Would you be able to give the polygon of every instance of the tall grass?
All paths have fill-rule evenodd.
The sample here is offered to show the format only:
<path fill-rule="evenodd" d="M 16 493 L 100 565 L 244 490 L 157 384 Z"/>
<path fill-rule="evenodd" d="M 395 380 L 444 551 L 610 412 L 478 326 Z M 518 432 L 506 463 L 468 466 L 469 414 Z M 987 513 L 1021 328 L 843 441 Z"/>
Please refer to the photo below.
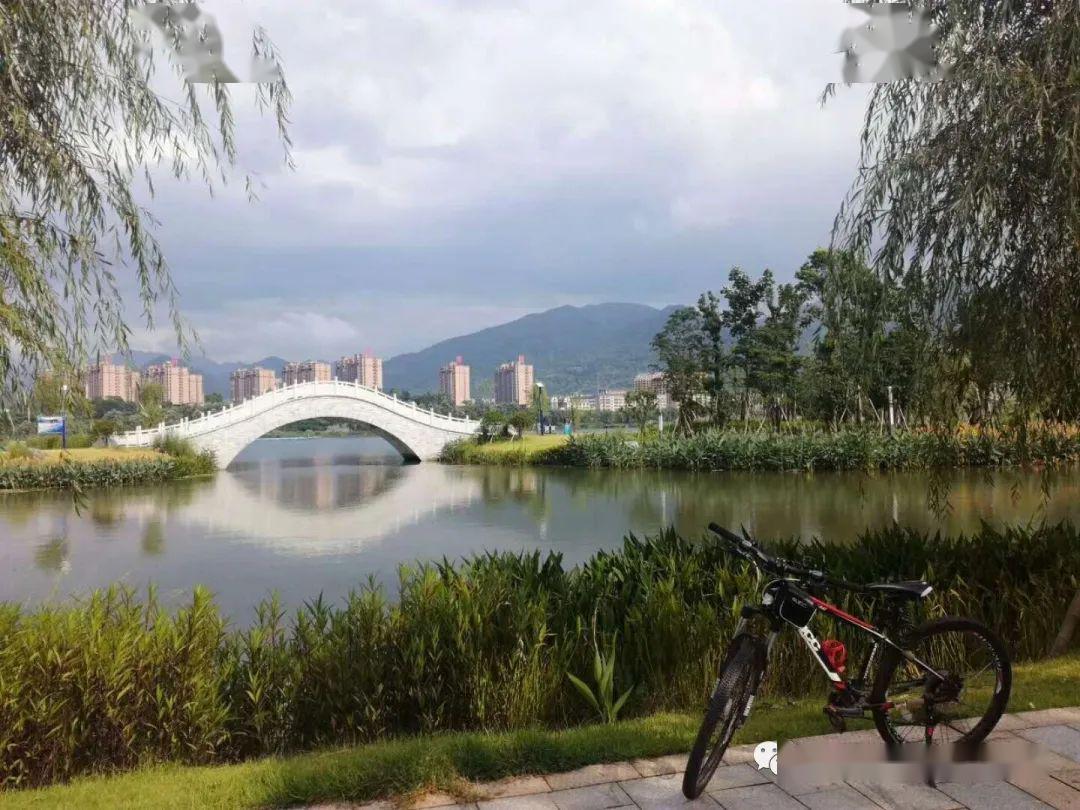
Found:
<path fill-rule="evenodd" d="M 199 451 L 190 440 L 169 435 L 155 439 L 153 447 L 171 458 L 173 467 L 172 478 L 181 478 L 213 474 L 216 470 L 216 459 L 212 451 L 207 450 Z"/>
<path fill-rule="evenodd" d="M 244 629 L 228 629 L 207 593 L 198 589 L 188 609 L 170 615 L 151 595 L 144 601 L 116 588 L 66 607 L 0 608 L 0 783 L 8 787 L 44 784 L 82 774 L 166 761 L 205 763 L 441 730 L 509 730 L 541 725 L 560 727 L 589 721 L 594 712 L 566 676 L 591 672 L 598 646 L 614 655 L 613 695 L 634 688 L 620 716 L 638 716 L 666 709 L 700 710 L 743 603 L 755 598 L 763 583 L 751 568 L 728 560 L 717 546 L 665 533 L 645 541 L 628 536 L 619 550 L 599 553 L 582 565 L 567 569 L 558 554 L 504 553 L 402 569 L 397 603 L 370 581 L 336 606 L 317 598 L 289 616 L 274 599 L 261 604 L 255 622 Z M 861 580 L 926 576 L 938 586 L 924 611 L 928 617 L 947 612 L 974 616 L 997 628 L 1019 660 L 1045 655 L 1078 582 L 1080 533 L 1066 526 L 999 531 L 986 527 L 971 537 L 927 536 L 898 528 L 865 534 L 852 545 L 776 543 L 777 552 L 791 558 L 809 557 L 840 576 Z M 821 676 L 790 633 L 777 646 L 768 684 L 771 695 L 820 694 Z M 874 616 L 867 600 L 848 596 L 838 601 L 853 612 Z M 858 640 L 837 631 L 858 652 Z"/>
<path fill-rule="evenodd" d="M 527 460 L 531 464 L 588 467 L 682 469 L 700 471 L 741 470 L 766 471 L 799 470 L 860 470 L 921 469 L 945 467 L 996 467 L 1027 463 L 1059 464 L 1080 462 L 1080 426 L 1041 423 L 1019 430 L 967 427 L 951 432 L 916 430 L 899 431 L 893 437 L 875 430 L 849 429 L 833 432 L 811 430 L 789 433 L 712 430 L 684 438 L 668 434 L 639 441 L 636 436 L 618 433 L 576 436 L 562 445 L 531 454 Z M 456 448 L 451 451 L 465 461 L 473 460 Z"/>
<path fill-rule="evenodd" d="M 21 443 L 12 443 L 0 457 L 0 490 L 32 490 L 58 488 L 80 491 L 91 488 L 125 486 L 179 479 L 211 474 L 216 470 L 216 461 L 213 453 L 196 451 L 189 443 L 174 441 L 155 446 L 162 452 L 158 457 L 142 455 L 129 458 L 108 458 L 89 460 L 63 454 L 57 459 L 37 458 L 40 454 Z"/>

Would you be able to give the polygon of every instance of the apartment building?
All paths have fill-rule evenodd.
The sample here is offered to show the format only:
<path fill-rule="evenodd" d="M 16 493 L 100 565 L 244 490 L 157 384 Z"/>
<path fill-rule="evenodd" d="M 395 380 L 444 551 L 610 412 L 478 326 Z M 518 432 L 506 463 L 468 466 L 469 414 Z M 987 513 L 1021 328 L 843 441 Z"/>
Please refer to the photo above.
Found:
<path fill-rule="evenodd" d="M 526 363 L 524 355 L 519 355 L 516 361 L 502 364 L 498 367 L 495 373 L 495 404 L 512 404 L 520 406 L 527 406 L 531 400 L 534 384 L 534 369 L 532 365 Z"/>
<path fill-rule="evenodd" d="M 455 408 L 471 399 L 470 390 L 470 367 L 464 364 L 462 356 L 457 356 L 455 360 L 440 369 L 439 374 L 439 391 L 447 396 Z"/>
<path fill-rule="evenodd" d="M 657 395 L 657 407 L 661 410 L 669 410 L 672 406 L 672 402 L 666 390 L 666 381 L 662 372 L 649 372 L 636 375 L 634 382 L 634 386 L 635 390 L 646 390 L 651 391 Z"/>
<path fill-rule="evenodd" d="M 287 386 L 305 382 L 331 381 L 332 376 L 330 363 L 317 361 L 306 361 L 302 362 L 292 362 L 286 363 L 283 369 L 283 383 Z"/>
<path fill-rule="evenodd" d="M 230 384 L 231 398 L 233 402 L 242 402 L 275 389 L 278 383 L 274 370 L 257 367 L 238 369 L 230 374 Z"/>
<path fill-rule="evenodd" d="M 597 394 L 596 401 L 596 410 L 603 412 L 612 412 L 621 410 L 625 407 L 627 390 L 623 389 L 600 389 Z"/>
<path fill-rule="evenodd" d="M 145 376 L 147 381 L 161 385 L 164 403 L 179 405 L 204 405 L 203 378 L 201 374 L 193 373 L 187 367 L 180 365 L 179 360 L 174 359 L 169 363 L 157 364 L 147 367 Z"/>
<path fill-rule="evenodd" d="M 138 371 L 106 360 L 90 366 L 86 371 L 84 391 L 87 398 L 92 400 L 97 399 L 115 398 L 130 402 L 137 402 L 140 383 L 140 375 Z"/>
<path fill-rule="evenodd" d="M 358 383 L 361 385 L 379 390 L 383 389 L 383 362 L 381 358 L 375 357 L 369 352 L 342 357 L 335 365 L 335 377 L 339 380 Z"/>

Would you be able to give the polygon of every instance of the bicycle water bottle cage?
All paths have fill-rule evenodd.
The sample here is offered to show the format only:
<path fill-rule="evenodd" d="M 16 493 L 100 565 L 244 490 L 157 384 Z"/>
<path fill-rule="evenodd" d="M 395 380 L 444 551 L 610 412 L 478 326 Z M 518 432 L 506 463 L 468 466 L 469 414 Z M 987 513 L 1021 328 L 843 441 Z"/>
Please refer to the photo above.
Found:
<path fill-rule="evenodd" d="M 833 670 L 837 673 L 842 675 L 846 669 L 847 653 L 846 646 L 838 640 L 832 639 L 827 639 L 822 642 L 822 651 Z"/>

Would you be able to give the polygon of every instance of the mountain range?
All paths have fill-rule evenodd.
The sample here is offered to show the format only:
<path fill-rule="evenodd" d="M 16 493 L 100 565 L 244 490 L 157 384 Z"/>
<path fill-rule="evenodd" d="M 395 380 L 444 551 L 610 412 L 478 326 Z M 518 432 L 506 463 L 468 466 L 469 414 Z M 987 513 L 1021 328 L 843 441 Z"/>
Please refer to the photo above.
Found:
<path fill-rule="evenodd" d="M 598 388 L 629 388 L 635 375 L 649 369 L 653 361 L 650 342 L 677 306 L 658 308 L 634 303 L 608 303 L 582 306 L 562 306 L 479 331 L 442 341 L 420 351 L 398 355 L 384 361 L 384 388 L 420 393 L 437 390 L 439 368 L 459 356 L 470 366 L 473 396 L 492 396 L 495 367 L 522 354 L 535 368 L 536 380 L 544 382 L 550 392 L 559 394 L 594 391 Z M 206 357 L 189 357 L 188 366 L 204 376 L 204 391 L 229 397 L 229 376 L 235 369 L 257 365 L 274 370 L 279 376 L 286 360 L 275 355 L 248 362 L 216 362 Z M 168 354 L 132 351 L 132 361 L 140 367 L 169 360 Z"/>

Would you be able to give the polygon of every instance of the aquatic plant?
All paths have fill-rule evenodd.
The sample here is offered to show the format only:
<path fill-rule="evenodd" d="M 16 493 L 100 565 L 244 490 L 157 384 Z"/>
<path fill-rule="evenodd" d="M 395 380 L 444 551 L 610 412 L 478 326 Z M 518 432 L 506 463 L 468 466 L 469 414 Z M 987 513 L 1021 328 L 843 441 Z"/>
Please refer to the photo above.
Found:
<path fill-rule="evenodd" d="M 263 603 L 249 628 L 230 628 L 206 592 L 198 588 L 187 608 L 171 613 L 158 600 L 115 587 L 70 604 L 30 608 L 0 604 L 0 786 L 29 786 L 156 762 L 211 763 L 403 735 L 451 730 L 508 730 L 539 726 L 562 727 L 592 720 L 596 712 L 566 675 L 594 671 L 601 650 L 601 683 L 635 685 L 630 697 L 605 700 L 623 716 L 639 716 L 666 709 L 699 710 L 742 608 L 764 585 L 754 570 L 728 559 L 717 544 L 666 532 L 646 540 L 628 536 L 619 549 L 598 553 L 580 566 L 566 567 L 558 553 L 488 553 L 457 562 L 424 563 L 401 569 L 396 603 L 370 580 L 336 605 L 316 597 L 291 614 L 274 598 Z M 866 533 L 849 545 L 788 540 L 771 543 L 778 555 L 811 561 L 849 580 L 926 577 L 937 586 L 924 612 L 968 614 L 998 629 L 1018 661 L 1045 656 L 1080 581 L 1080 533 L 1071 525 L 999 530 L 986 526 L 971 536 L 927 535 L 897 527 Z M 776 646 L 765 697 L 805 695 L 821 688 L 817 673 L 807 666 L 794 634 L 785 634 Z M 838 604 L 861 615 L 875 615 L 866 597 L 838 593 Z M 582 622 L 595 615 L 595 632 L 582 633 Z M 839 627 L 835 637 L 851 641 Z"/>

